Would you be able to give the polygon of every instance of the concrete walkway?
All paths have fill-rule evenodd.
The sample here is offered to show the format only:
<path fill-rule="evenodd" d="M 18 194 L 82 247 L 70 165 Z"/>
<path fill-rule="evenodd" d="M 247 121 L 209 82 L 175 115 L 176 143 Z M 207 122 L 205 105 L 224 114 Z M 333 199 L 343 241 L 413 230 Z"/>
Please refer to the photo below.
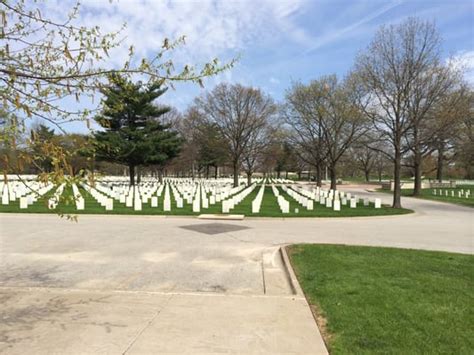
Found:
<path fill-rule="evenodd" d="M 51 215 L 0 214 L 0 353 L 15 354 L 154 353 L 325 353 L 325 348 L 304 297 L 293 291 L 278 251 L 280 245 L 299 242 L 386 246 L 474 253 L 472 209 L 443 203 L 405 198 L 403 206 L 417 210 L 415 214 L 402 216 L 318 219 L 246 219 L 242 221 L 205 221 L 189 218 L 165 218 L 145 216 L 80 216 L 78 225 Z M 391 196 L 379 194 L 387 204 Z M 362 196 L 367 192 L 351 189 Z"/>

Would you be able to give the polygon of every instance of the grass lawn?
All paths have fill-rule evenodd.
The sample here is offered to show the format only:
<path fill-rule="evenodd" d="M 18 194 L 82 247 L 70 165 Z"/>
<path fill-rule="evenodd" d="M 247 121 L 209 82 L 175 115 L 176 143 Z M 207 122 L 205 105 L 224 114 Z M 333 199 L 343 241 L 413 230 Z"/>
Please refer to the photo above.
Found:
<path fill-rule="evenodd" d="M 335 245 L 296 245 L 289 248 L 290 258 L 300 283 L 317 316 L 330 352 L 334 354 L 359 354 L 370 353 L 393 354 L 472 354 L 474 347 L 474 256 L 441 252 Z"/>
<path fill-rule="evenodd" d="M 422 189 L 421 195 L 415 197 L 426 199 L 463 205 L 465 206 L 474 207 L 474 186 L 468 185 L 461 186 L 454 188 L 445 188 L 441 189 L 443 193 L 442 197 L 439 194 L 439 188 L 433 189 Z M 461 191 L 461 189 L 467 190 L 471 190 L 471 196 L 468 198 L 462 197 L 458 197 L 458 191 Z M 413 189 L 402 189 L 402 196 L 413 197 Z M 378 189 L 378 191 L 389 193 L 393 193 L 386 190 Z M 433 195 L 433 190 L 436 190 L 437 195 Z M 454 197 L 451 196 L 451 191 L 454 191 Z M 446 190 L 448 191 L 448 196 L 444 195 Z"/>
<path fill-rule="evenodd" d="M 158 207 L 151 207 L 150 202 L 142 205 L 142 211 L 137 211 L 114 200 L 114 207 L 113 211 L 107 211 L 88 193 L 81 188 L 80 191 L 85 200 L 85 211 L 77 211 L 74 204 L 66 205 L 60 203 L 57 210 L 49 210 L 47 207 L 47 199 L 54 193 L 55 189 L 52 189 L 48 194 L 26 209 L 19 209 L 19 200 L 12 202 L 8 205 L 0 205 L 0 212 L 43 213 L 84 214 L 120 214 L 143 215 L 188 215 L 211 214 L 221 214 L 222 208 L 221 203 L 217 203 L 207 209 L 201 208 L 201 213 L 194 213 L 191 205 L 184 202 L 184 208 L 177 208 L 174 198 L 172 198 L 171 211 L 167 212 L 163 211 L 163 206 L 164 192 L 159 199 Z M 366 207 L 360 204 L 354 209 L 349 208 L 349 206 L 341 206 L 341 211 L 337 212 L 318 203 L 314 204 L 314 211 L 309 211 L 300 205 L 293 199 L 279 188 L 280 193 L 284 195 L 286 199 L 290 201 L 290 213 L 286 214 L 281 213 L 277 201 L 270 187 L 265 188 L 260 214 L 251 214 L 251 205 L 260 188 L 258 187 L 229 213 L 235 214 L 243 214 L 247 216 L 272 217 L 345 217 L 405 214 L 413 211 L 406 209 L 393 209 L 388 206 L 383 206 L 379 209 L 375 209 L 373 203 Z M 66 189 L 64 194 L 72 194 L 71 190 Z M 299 209 L 298 213 L 295 212 L 295 208 Z"/>

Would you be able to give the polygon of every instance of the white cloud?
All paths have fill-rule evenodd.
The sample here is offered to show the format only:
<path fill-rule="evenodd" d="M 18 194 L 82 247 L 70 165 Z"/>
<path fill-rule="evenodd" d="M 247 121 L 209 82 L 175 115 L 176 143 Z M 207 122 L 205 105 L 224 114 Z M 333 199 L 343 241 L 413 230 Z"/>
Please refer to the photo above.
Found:
<path fill-rule="evenodd" d="M 448 64 L 452 66 L 457 69 L 464 71 L 464 78 L 472 85 L 474 85 L 474 50 L 469 51 L 461 51 L 452 57 L 447 60 Z"/>
<path fill-rule="evenodd" d="M 245 57 L 245 50 L 249 44 L 256 43 L 269 46 L 279 41 L 288 40 L 301 44 L 308 42 L 309 35 L 292 20 L 293 15 L 302 9 L 307 0 L 265 0 L 215 1 L 211 0 L 191 1 L 178 1 L 126 0 L 110 2 L 106 0 L 87 0 L 83 2 L 79 21 L 89 25 L 99 24 L 104 31 L 118 29 L 123 22 L 127 22 L 125 48 L 132 44 L 136 47 L 137 56 L 150 56 L 159 49 L 164 38 L 175 39 L 182 35 L 186 35 L 187 45 L 176 52 L 176 58 L 172 58 L 179 64 L 205 62 L 217 57 L 228 59 L 242 53 Z M 118 63 L 126 54 L 126 50 L 113 52 Z"/>
<path fill-rule="evenodd" d="M 403 0 L 398 0 L 386 4 L 380 8 L 368 14 L 359 20 L 352 23 L 348 25 L 329 32 L 324 33 L 320 36 L 314 39 L 310 47 L 306 49 L 304 53 L 308 53 L 312 51 L 316 50 L 326 45 L 334 42 L 340 39 L 345 35 L 355 30 L 360 27 L 384 14 L 398 6 L 403 3 Z"/>
<path fill-rule="evenodd" d="M 280 83 L 280 80 L 274 77 L 270 77 L 269 80 L 270 83 L 275 85 Z"/>

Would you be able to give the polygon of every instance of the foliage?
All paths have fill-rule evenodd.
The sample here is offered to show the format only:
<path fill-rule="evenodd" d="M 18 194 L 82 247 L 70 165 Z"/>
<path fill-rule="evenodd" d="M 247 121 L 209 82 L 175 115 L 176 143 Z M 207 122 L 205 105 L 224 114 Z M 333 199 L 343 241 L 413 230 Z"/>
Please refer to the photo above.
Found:
<path fill-rule="evenodd" d="M 102 112 L 94 119 L 106 130 L 94 132 L 96 159 L 128 165 L 130 172 L 130 184 L 134 184 L 135 166 L 162 165 L 178 154 L 182 142 L 176 131 L 170 130 L 171 125 L 160 122 L 161 116 L 170 111 L 170 107 L 159 107 L 152 103 L 166 91 L 158 82 L 146 85 L 140 82 L 136 84 L 118 75 L 111 75 L 109 86 L 103 88 L 102 92 L 105 97 Z"/>
<path fill-rule="evenodd" d="M 271 117 L 276 111 L 276 107 L 272 98 L 264 94 L 258 89 L 247 87 L 237 84 L 232 85 L 226 84 L 220 84 L 211 91 L 196 100 L 196 104 L 206 118 L 213 123 L 225 140 L 230 158 L 233 168 L 234 182 L 234 186 L 238 186 L 238 176 L 242 157 L 253 138 L 252 137 L 266 127 Z"/>
<path fill-rule="evenodd" d="M 9 125 L 14 127 L 19 121 L 11 117 L 22 117 L 39 119 L 43 124 L 47 124 L 64 133 L 64 123 L 76 120 L 82 120 L 89 124 L 89 120 L 96 112 L 97 93 L 101 90 L 110 74 L 119 74 L 130 79 L 138 76 L 151 84 L 172 86 L 174 82 L 192 82 L 202 85 L 204 78 L 220 73 L 231 68 L 236 60 L 221 65 L 216 58 L 198 67 L 189 64 L 176 68 L 173 62 L 173 51 L 185 44 L 185 36 L 173 41 L 164 37 L 162 46 L 150 57 L 142 58 L 136 57 L 133 45 L 128 50 L 128 56 L 121 65 L 115 65 L 109 58 L 109 54 L 113 55 L 113 50 L 121 47 L 124 34 L 125 23 L 118 32 L 103 33 L 97 23 L 89 26 L 80 24 L 80 3 L 78 2 L 68 11 L 62 12 L 58 18 L 47 12 L 39 1 L 16 0 L 0 0 L 0 37 L 2 44 L 0 48 L 0 105 L 11 119 Z M 41 179 L 66 182 L 64 177 L 73 170 L 68 164 L 67 152 L 56 142 L 46 140 L 40 149 L 38 143 L 34 148 L 38 154 L 42 154 L 45 160 L 51 160 L 51 171 L 42 171 Z M 20 168 L 30 164 L 32 160 L 27 154 L 18 153 L 14 166 L 9 159 L 2 161 L 4 173 L 21 171 Z M 71 99 L 76 101 L 77 105 L 70 105 Z M 154 160 L 162 160 L 161 156 Z"/>

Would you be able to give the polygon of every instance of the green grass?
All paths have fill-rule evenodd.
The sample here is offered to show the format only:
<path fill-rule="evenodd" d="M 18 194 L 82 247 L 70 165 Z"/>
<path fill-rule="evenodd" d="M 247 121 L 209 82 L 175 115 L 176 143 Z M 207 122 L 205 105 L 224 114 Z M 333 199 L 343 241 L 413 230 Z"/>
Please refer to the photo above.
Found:
<path fill-rule="evenodd" d="M 457 204 L 466 206 L 470 207 L 474 207 L 474 186 L 466 185 L 462 185 L 455 188 L 442 188 L 443 194 L 442 196 L 433 194 L 433 190 L 435 190 L 439 193 L 440 188 L 432 189 L 430 188 L 426 189 L 422 189 L 420 196 L 413 196 L 413 189 L 401 189 L 402 196 L 409 197 L 413 197 L 431 200 L 437 201 Z M 467 190 L 471 189 L 471 194 L 469 198 L 461 197 L 460 199 L 458 196 L 458 192 L 462 189 Z M 381 192 L 391 193 L 393 192 L 381 189 L 377 190 Z M 451 191 L 454 191 L 455 196 L 453 198 L 451 195 Z M 447 189 L 448 193 L 448 197 L 444 194 Z"/>
<path fill-rule="evenodd" d="M 85 210 L 81 211 L 76 210 L 74 203 L 60 203 L 57 210 L 49 210 L 47 207 L 47 200 L 54 193 L 55 189 L 53 189 L 48 194 L 26 209 L 19 209 L 19 200 L 12 202 L 8 205 L 0 205 L 0 213 L 4 212 L 37 213 L 59 213 L 68 215 L 81 214 L 119 214 L 142 215 L 188 215 L 211 214 L 221 214 L 222 208 L 221 202 L 211 206 L 207 209 L 201 208 L 201 213 L 194 213 L 191 205 L 184 202 L 184 208 L 177 208 L 175 201 L 172 197 L 171 211 L 167 212 L 163 211 L 164 191 L 159 200 L 158 207 L 151 207 L 150 202 L 142 205 L 142 211 L 137 211 L 114 200 L 114 207 L 113 211 L 107 211 L 88 193 L 81 188 L 80 191 L 85 200 Z M 290 202 L 290 213 L 286 214 L 281 213 L 277 201 L 270 187 L 265 188 L 260 214 L 251 214 L 251 205 L 260 188 L 258 187 L 242 201 L 242 202 L 229 212 L 233 214 L 243 214 L 247 216 L 270 217 L 344 217 L 389 215 L 409 213 L 413 211 L 406 209 L 393 209 L 387 206 L 383 206 L 379 209 L 375 209 L 372 203 L 366 207 L 360 203 L 356 209 L 352 209 L 347 206 L 342 206 L 341 211 L 337 212 L 318 203 L 314 203 L 314 210 L 310 211 L 300 205 L 288 195 L 279 188 L 280 193 Z M 66 189 L 63 195 L 67 196 L 72 193 L 70 189 Z M 295 208 L 299 209 L 298 213 L 295 212 Z"/>
<path fill-rule="evenodd" d="M 474 256 L 450 253 L 384 248 L 326 245 L 296 245 L 289 248 L 291 262 L 307 298 L 323 327 L 323 333 L 330 352 L 337 354 L 472 354 L 474 344 Z"/>

